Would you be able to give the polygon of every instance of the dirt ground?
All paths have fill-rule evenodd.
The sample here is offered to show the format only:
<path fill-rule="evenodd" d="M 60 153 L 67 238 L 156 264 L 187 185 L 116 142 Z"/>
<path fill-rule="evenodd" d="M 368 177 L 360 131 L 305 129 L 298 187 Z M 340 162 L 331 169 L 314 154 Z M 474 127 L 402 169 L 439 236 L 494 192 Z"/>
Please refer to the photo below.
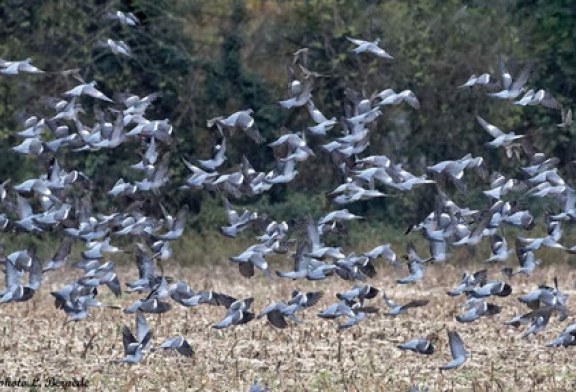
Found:
<path fill-rule="evenodd" d="M 77 277 L 78 271 L 66 270 L 47 275 L 41 291 L 30 302 L 0 305 L 0 382 L 31 381 L 38 376 L 40 390 L 47 389 L 44 385 L 84 378 L 88 383 L 87 390 L 104 391 L 247 391 L 254 377 L 274 391 L 406 391 L 410 385 L 426 385 L 433 391 L 576 391 L 576 366 L 573 359 L 574 349 L 551 349 L 544 346 L 574 318 L 561 323 L 554 317 L 545 331 L 526 340 L 519 338 L 525 327 L 517 329 L 501 324 L 516 314 L 525 313 L 525 306 L 517 301 L 518 296 L 558 276 L 561 289 L 573 297 L 576 271 L 566 266 L 541 268 L 531 278 L 517 277 L 513 280 L 513 294 L 506 298 L 496 298 L 492 301 L 504 307 L 501 314 L 469 324 L 459 324 L 453 317 L 463 311 L 459 306 L 465 299 L 447 297 L 445 290 L 457 285 L 462 269 L 448 265 L 431 267 L 422 283 L 400 287 L 393 281 L 406 273 L 387 266 L 379 268 L 378 276 L 369 282 L 400 303 L 419 298 L 429 298 L 430 304 L 394 318 L 383 315 L 384 309 L 350 330 L 338 333 L 335 323 L 318 318 L 315 314 L 337 300 L 333 294 L 352 285 L 337 278 L 321 282 L 269 281 L 259 275 L 248 281 L 231 265 L 167 268 L 167 274 L 186 281 L 195 289 L 214 289 L 236 297 L 255 297 L 254 308 L 257 312 L 272 301 L 289 298 L 292 289 L 325 291 L 321 304 L 302 313 L 303 324 L 282 330 L 274 329 L 263 319 L 221 331 L 211 328 L 225 313 L 223 308 L 207 306 L 186 309 L 175 303 L 173 309 L 165 315 L 145 315 L 154 333 L 152 347 L 159 346 L 165 337 L 184 335 L 196 353 L 191 359 L 172 353 L 149 350 L 141 363 L 133 366 L 113 362 L 123 357 L 121 330 L 123 324 L 134 327 L 135 317 L 114 309 L 105 308 L 92 310 L 89 319 L 75 324 L 64 324 L 66 314 L 55 308 L 50 293 Z M 460 369 L 441 373 L 437 368 L 451 359 L 445 328 L 458 330 L 471 356 Z M 441 338 L 432 357 L 398 350 L 396 344 L 437 331 Z M 98 298 L 104 303 L 125 306 L 140 297 L 136 294 L 125 294 L 117 300 L 103 287 Z M 123 267 L 118 271 L 121 279 L 135 279 L 135 267 Z M 370 303 L 383 308 L 382 296 L 377 296 Z M 496 268 L 490 277 L 502 278 Z"/>

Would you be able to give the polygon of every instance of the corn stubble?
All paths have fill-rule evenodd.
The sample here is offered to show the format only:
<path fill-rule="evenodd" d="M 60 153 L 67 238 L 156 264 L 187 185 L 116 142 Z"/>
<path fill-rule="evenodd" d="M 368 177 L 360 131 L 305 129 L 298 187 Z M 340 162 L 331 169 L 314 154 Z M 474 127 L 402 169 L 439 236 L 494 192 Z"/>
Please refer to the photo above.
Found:
<path fill-rule="evenodd" d="M 427 307 L 412 309 L 409 315 L 390 318 L 379 312 L 358 326 L 340 333 L 336 332 L 336 324 L 316 317 L 316 312 L 334 301 L 334 292 L 348 288 L 346 281 L 302 282 L 300 289 L 325 291 L 326 295 L 316 307 L 303 312 L 304 323 L 279 330 L 260 320 L 228 330 L 216 331 L 209 326 L 221 318 L 221 310 L 213 307 L 185 308 L 177 307 L 161 317 L 149 316 L 148 321 L 155 337 L 183 335 L 190 343 L 195 353 L 190 359 L 167 351 L 148 351 L 142 363 L 133 366 L 113 363 L 123 356 L 121 326 L 132 321 L 132 316 L 107 309 L 95 309 L 87 320 L 74 324 L 64 324 L 63 314 L 55 308 L 47 293 L 40 292 L 29 303 L 3 305 L 0 309 L 1 330 L 0 345 L 0 379 L 41 378 L 55 377 L 62 379 L 86 377 L 90 384 L 89 390 L 102 391 L 109 390 L 138 391 L 143 390 L 246 391 L 255 377 L 274 391 L 406 391 L 410 385 L 425 385 L 434 391 L 563 391 L 576 389 L 576 370 L 572 349 L 548 349 L 545 344 L 564 328 L 565 323 L 551 322 L 546 330 L 526 341 L 519 338 L 522 331 L 503 325 L 503 321 L 525 310 L 516 298 L 541 283 L 551 281 L 553 276 L 560 276 L 568 288 L 576 278 L 576 273 L 565 265 L 541 268 L 532 277 L 516 279 L 513 295 L 498 302 L 504 307 L 501 314 L 469 324 L 457 324 L 454 317 L 459 311 L 459 301 L 448 299 L 445 289 L 459 279 L 459 274 L 443 267 L 431 271 L 424 283 L 396 289 L 394 282 L 396 272 L 388 267 L 381 267 L 378 276 L 370 283 L 376 287 L 390 290 L 399 301 L 426 292 L 430 303 Z M 272 300 L 289 295 L 294 284 L 283 281 L 270 282 L 258 276 L 249 281 L 228 276 L 229 265 L 215 267 L 179 267 L 178 276 L 188 281 L 243 297 L 250 295 L 256 298 L 255 309 L 261 309 Z M 441 373 L 437 369 L 451 357 L 444 329 L 457 327 L 471 355 L 466 364 L 454 371 Z M 413 353 L 397 350 L 396 345 L 409 339 L 438 331 L 437 352 L 425 358 Z M 110 295 L 101 300 L 125 307 L 133 298 L 125 293 L 119 300 Z M 54 275 L 49 275 L 41 291 L 46 291 L 62 282 Z M 122 279 L 130 278 L 129 269 L 118 270 Z M 377 297 L 372 304 L 383 307 L 382 297 Z M 162 339 L 153 337 L 152 347 L 158 347 Z"/>

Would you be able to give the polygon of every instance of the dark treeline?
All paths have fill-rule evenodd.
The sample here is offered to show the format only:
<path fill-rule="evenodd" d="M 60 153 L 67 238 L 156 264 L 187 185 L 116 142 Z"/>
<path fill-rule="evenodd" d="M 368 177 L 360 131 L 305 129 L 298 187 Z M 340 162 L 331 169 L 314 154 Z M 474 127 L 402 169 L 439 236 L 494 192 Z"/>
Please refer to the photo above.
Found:
<path fill-rule="evenodd" d="M 413 90 L 421 102 L 419 112 L 404 105 L 386 109 L 371 137 L 368 154 L 385 154 L 411 171 L 422 175 L 426 166 L 445 159 L 459 158 L 467 153 L 489 157 L 489 165 L 500 166 L 498 160 L 506 157 L 483 146 L 489 138 L 474 119 L 477 113 L 503 129 L 525 134 L 540 151 L 560 158 L 563 170 L 570 170 L 576 143 L 572 129 L 555 127 L 561 120 L 559 112 L 537 107 L 517 107 L 486 98 L 482 90 L 457 89 L 471 74 L 498 73 L 498 61 L 501 56 L 514 74 L 526 63 L 534 66 L 528 85 L 548 90 L 566 107 L 572 107 L 576 80 L 576 9 L 570 0 L 502 0 L 328 1 L 128 0 L 124 1 L 4 0 L 0 6 L 0 58 L 8 60 L 30 58 L 43 70 L 55 72 L 33 77 L 0 78 L 0 178 L 26 179 L 38 173 L 37 163 L 9 151 L 24 120 L 31 115 L 50 115 L 47 98 L 58 96 L 78 82 L 55 71 L 78 69 L 84 79 L 98 81 L 98 88 L 110 95 L 124 91 L 143 96 L 157 91 L 162 95 L 149 112 L 153 118 L 171 120 L 177 140 L 177 153 L 171 159 L 208 157 L 216 140 L 214 131 L 207 128 L 205 120 L 248 108 L 254 109 L 257 126 L 268 142 L 283 133 L 282 126 L 297 132 L 312 124 L 305 110 L 283 110 L 276 102 L 287 97 L 287 66 L 296 50 L 308 47 L 305 61 L 309 69 L 323 75 L 314 80 L 313 100 L 327 116 L 342 117 L 346 111 L 346 87 L 368 95 L 386 88 Z M 309 140 L 318 155 L 305 164 L 293 187 L 278 187 L 258 201 L 279 219 L 324 209 L 324 195 L 343 180 L 328 157 L 315 147 L 325 139 Z M 109 190 L 119 177 L 131 178 L 130 160 L 135 156 L 130 144 L 115 150 L 58 157 L 66 164 L 84 171 L 100 189 Z M 380 199 L 352 207 L 376 220 L 402 225 L 430 211 L 433 200 L 424 196 L 433 189 L 424 187 L 401 198 Z M 257 169 L 263 170 L 272 164 L 271 149 L 260 148 L 239 132 L 229 145 L 227 167 L 234 168 L 245 154 Z M 207 205 L 207 193 L 176 190 L 188 173 L 181 163 L 172 168 L 173 188 L 166 203 L 175 206 L 188 202 L 196 212 Z M 351 55 L 346 35 L 371 40 L 381 37 L 381 45 L 396 58 L 389 63 L 372 57 Z M 104 13 L 118 9 L 135 13 L 142 23 L 134 29 L 102 20 Z M 95 44 L 101 39 L 122 39 L 133 49 L 133 59 L 121 58 Z M 194 220 L 199 230 L 209 219 Z M 391 219 L 400 210 L 404 220 Z M 336 127 L 329 136 L 339 133 Z"/>

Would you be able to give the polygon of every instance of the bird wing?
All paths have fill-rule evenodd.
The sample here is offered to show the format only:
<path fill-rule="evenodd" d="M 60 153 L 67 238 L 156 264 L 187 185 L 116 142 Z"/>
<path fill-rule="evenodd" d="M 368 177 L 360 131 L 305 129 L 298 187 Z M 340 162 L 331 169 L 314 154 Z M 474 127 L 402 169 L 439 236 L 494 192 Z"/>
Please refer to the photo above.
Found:
<path fill-rule="evenodd" d="M 421 299 L 419 300 L 415 300 L 411 301 L 404 305 L 402 305 L 402 308 L 406 309 L 410 308 L 426 306 L 429 302 L 429 300 L 425 299 Z"/>
<path fill-rule="evenodd" d="M 42 264 L 35 254 L 32 257 L 32 263 L 31 268 L 29 274 L 29 281 L 28 285 L 30 289 L 36 290 L 39 288 L 42 282 L 43 274 Z M 8 261 L 7 262 L 8 264 L 12 264 Z"/>
<path fill-rule="evenodd" d="M 475 281 L 481 286 L 485 284 L 487 280 L 487 275 L 488 271 L 487 269 L 483 269 L 478 271 L 473 274 L 474 278 Z"/>
<path fill-rule="evenodd" d="M 463 342 L 459 334 L 455 331 L 448 331 L 449 343 L 450 348 L 452 357 L 456 358 L 467 355 L 466 354 L 466 353 Z"/>
<path fill-rule="evenodd" d="M 229 308 L 231 304 L 237 301 L 237 299 L 233 297 L 229 296 L 225 294 L 215 292 L 214 291 L 213 296 L 217 304 L 224 307 Z"/>
<path fill-rule="evenodd" d="M 238 264 L 240 274 L 244 277 L 249 278 L 250 278 L 255 275 L 254 274 L 255 270 L 254 269 L 254 264 L 251 262 L 242 262 Z"/>
<path fill-rule="evenodd" d="M 256 127 L 253 125 L 246 129 L 245 130 L 246 134 L 255 142 L 258 144 L 260 144 L 264 143 L 265 139 L 264 138 Z"/>
<path fill-rule="evenodd" d="M 407 256 L 409 261 L 411 261 L 419 258 L 416 251 L 414 244 L 411 242 L 410 241 L 407 245 Z"/>
<path fill-rule="evenodd" d="M 138 342 L 142 343 L 147 334 L 150 332 L 149 327 L 144 317 L 143 313 L 139 312 L 137 312 L 136 317 L 136 326 L 137 336 Z"/>
<path fill-rule="evenodd" d="M 502 135 L 503 135 L 503 133 L 500 129 L 484 120 L 483 118 L 477 115 L 476 118 L 479 123 L 492 137 L 496 138 Z"/>
<path fill-rule="evenodd" d="M 267 312 L 267 317 L 270 323 L 274 326 L 282 329 L 287 327 L 288 325 L 284 317 L 278 309 L 275 309 L 268 313 Z"/>
<path fill-rule="evenodd" d="M 532 66 L 530 65 L 526 65 L 519 73 L 518 76 L 517 76 L 509 89 L 513 91 L 521 89 L 526 83 L 529 77 L 532 70 Z"/>
<path fill-rule="evenodd" d="M 124 325 L 122 329 L 123 340 L 123 344 L 125 355 L 129 355 L 129 346 L 132 344 L 137 342 L 135 337 L 133 335 L 128 326 Z"/>
<path fill-rule="evenodd" d="M 188 341 L 185 339 L 183 339 L 183 341 L 181 345 L 177 348 L 178 353 L 179 353 L 184 356 L 189 357 L 191 357 L 194 353 L 194 352 Z"/>
<path fill-rule="evenodd" d="M 5 283 L 6 289 L 11 288 L 20 284 L 20 279 L 23 273 L 9 260 L 6 260 L 5 265 L 6 265 L 5 270 Z"/>
<path fill-rule="evenodd" d="M 557 110 L 561 110 L 562 106 L 550 93 L 545 91 L 544 96 L 540 102 L 540 106 L 541 105 L 545 107 Z"/>
<path fill-rule="evenodd" d="M 61 242 L 53 258 L 54 261 L 62 261 L 66 259 L 70 253 L 71 251 L 72 242 L 72 238 L 70 237 L 64 237 Z"/>
<path fill-rule="evenodd" d="M 383 298 L 388 307 L 393 308 L 397 306 L 397 304 L 391 299 L 385 294 L 387 293 L 383 293 Z"/>
<path fill-rule="evenodd" d="M 34 214 L 32 208 L 26 199 L 18 195 L 17 198 L 17 209 L 18 215 L 20 219 L 24 219 Z"/>
<path fill-rule="evenodd" d="M 355 39 L 350 37 L 346 37 L 348 40 L 356 45 L 362 45 L 368 43 L 368 41 L 361 40 L 359 39 Z"/>
<path fill-rule="evenodd" d="M 499 59 L 499 69 L 502 80 L 503 87 L 506 91 L 507 90 L 509 89 L 511 84 L 512 84 L 512 79 L 511 75 L 507 70 L 504 62 L 501 56 Z"/>
<path fill-rule="evenodd" d="M 139 279 L 147 279 L 155 275 L 152 260 L 147 253 L 144 248 L 141 244 L 137 244 L 136 249 L 136 262 L 139 273 Z"/>
<path fill-rule="evenodd" d="M 306 295 L 307 301 L 301 305 L 305 307 L 310 307 L 316 305 L 323 296 L 325 294 L 321 291 L 317 291 L 319 292 L 307 292 Z"/>
<path fill-rule="evenodd" d="M 176 230 L 181 230 L 185 227 L 189 209 L 188 205 L 185 205 L 185 206 L 181 208 L 177 214 L 174 226 L 175 231 Z"/>

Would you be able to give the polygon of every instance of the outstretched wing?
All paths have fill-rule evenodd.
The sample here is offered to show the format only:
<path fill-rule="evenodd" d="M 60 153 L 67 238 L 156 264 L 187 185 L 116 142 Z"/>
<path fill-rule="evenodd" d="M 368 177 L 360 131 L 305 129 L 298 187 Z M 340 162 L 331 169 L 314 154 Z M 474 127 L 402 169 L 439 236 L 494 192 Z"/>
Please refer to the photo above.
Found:
<path fill-rule="evenodd" d="M 476 118 L 479 123 L 485 131 L 486 130 L 492 137 L 496 138 L 502 135 L 503 135 L 503 133 L 500 129 L 484 120 L 483 118 L 477 115 Z"/>
<path fill-rule="evenodd" d="M 450 348 L 451 352 L 453 358 L 456 358 L 461 357 L 466 355 L 466 350 L 465 352 L 464 344 L 459 334 L 455 331 L 448 331 L 449 343 Z"/>

